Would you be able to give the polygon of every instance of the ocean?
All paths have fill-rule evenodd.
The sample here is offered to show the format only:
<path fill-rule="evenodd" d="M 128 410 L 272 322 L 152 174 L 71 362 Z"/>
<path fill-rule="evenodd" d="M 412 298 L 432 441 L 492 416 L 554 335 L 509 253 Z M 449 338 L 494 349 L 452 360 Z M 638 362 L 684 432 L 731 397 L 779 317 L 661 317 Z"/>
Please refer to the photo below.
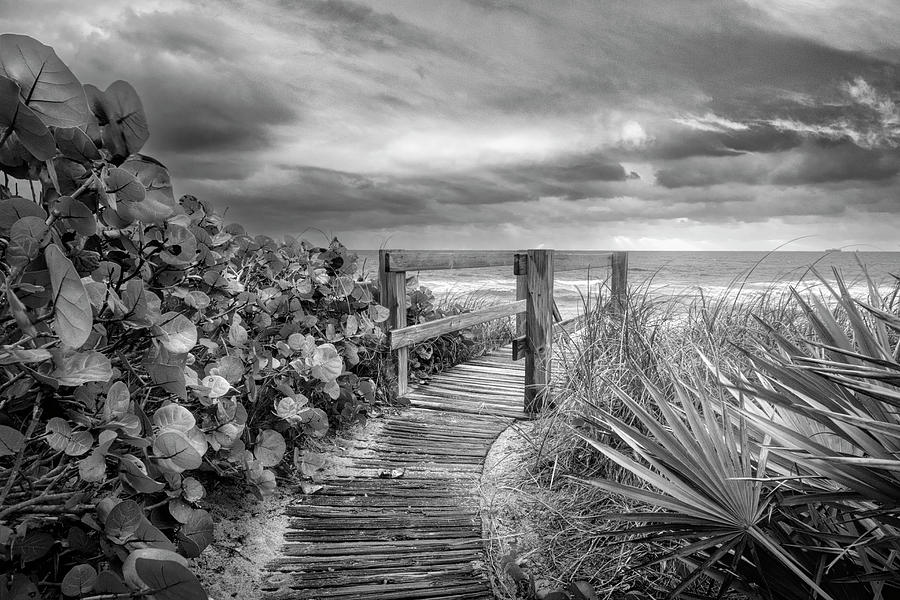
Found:
<path fill-rule="evenodd" d="M 866 295 L 867 289 L 860 261 L 882 290 L 889 290 L 895 281 L 891 274 L 900 275 L 900 252 L 752 252 L 724 251 L 680 252 L 635 251 L 629 253 L 628 286 L 646 285 L 652 295 L 673 295 L 690 298 L 702 294 L 710 298 L 732 292 L 740 286 L 742 295 L 757 294 L 773 288 L 782 289 L 793 286 L 800 290 L 807 290 L 817 287 L 816 278 L 810 271 L 811 266 L 829 281 L 834 282 L 833 269 L 841 273 L 854 294 Z M 418 273 L 420 284 L 432 289 L 436 296 L 446 294 L 465 296 L 471 293 L 482 295 L 490 302 L 507 302 L 515 299 L 515 277 L 511 266 L 474 269 L 427 271 Z M 581 271 L 563 272 L 556 275 L 554 295 L 563 318 L 576 316 L 583 305 L 581 297 L 589 292 L 595 296 L 597 287 L 609 274 L 603 269 L 589 274 Z M 378 251 L 359 251 L 361 272 L 376 276 L 378 262 Z"/>

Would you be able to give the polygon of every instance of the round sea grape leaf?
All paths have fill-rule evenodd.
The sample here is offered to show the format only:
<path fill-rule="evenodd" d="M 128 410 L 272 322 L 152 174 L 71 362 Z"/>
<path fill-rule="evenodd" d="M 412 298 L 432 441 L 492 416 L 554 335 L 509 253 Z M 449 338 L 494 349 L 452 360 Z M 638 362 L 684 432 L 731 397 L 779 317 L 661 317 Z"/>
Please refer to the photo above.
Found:
<path fill-rule="evenodd" d="M 196 479 L 192 477 L 187 477 L 182 480 L 182 495 L 184 499 L 190 502 L 197 502 L 203 498 L 205 494 L 205 490 L 202 484 Z"/>
<path fill-rule="evenodd" d="M 121 469 L 120 474 L 121 479 L 137 492 L 144 493 L 153 493 L 162 490 L 166 485 L 154 480 L 149 477 L 146 470 L 146 466 L 136 457 L 132 455 L 125 455 L 121 457 L 120 466 Z"/>
<path fill-rule="evenodd" d="M 125 560 L 122 569 L 125 580 L 133 589 L 148 592 L 152 590 L 154 600 L 207 600 L 208 596 L 197 578 L 187 569 L 187 559 L 174 552 L 157 548 L 144 548 L 133 551 Z"/>
<path fill-rule="evenodd" d="M 577 581 L 569 583 L 568 591 L 574 600 L 598 600 L 598 596 L 592 586 L 587 581 Z"/>
<path fill-rule="evenodd" d="M 185 303 L 192 308 L 202 310 L 206 308 L 210 305 L 211 301 L 208 295 L 201 291 L 190 291 L 184 299 Z"/>
<path fill-rule="evenodd" d="M 328 423 L 327 414 L 322 410 L 318 408 L 314 408 L 309 411 L 307 419 L 304 424 L 305 430 L 311 435 L 315 437 L 323 437 L 327 432 L 329 427 Z"/>
<path fill-rule="evenodd" d="M 194 427 L 184 432 L 185 436 L 197 452 L 201 457 L 206 454 L 209 445 L 206 436 L 200 428 Z"/>
<path fill-rule="evenodd" d="M 187 228 L 176 224 L 168 223 L 166 227 L 165 244 L 165 250 L 160 254 L 160 258 L 165 262 L 169 264 L 179 266 L 188 264 L 192 262 L 197 252 L 197 241 L 193 233 Z"/>
<path fill-rule="evenodd" d="M 152 421 L 161 431 L 176 431 L 184 433 L 196 426 L 196 420 L 192 412 L 180 404 L 171 403 L 160 408 L 154 413 Z"/>
<path fill-rule="evenodd" d="M 49 228 L 46 224 L 44 219 L 36 216 L 26 216 L 15 222 L 11 227 L 9 233 L 10 240 L 22 248 L 27 256 L 29 261 L 34 259 L 39 256 L 42 250 L 52 242 L 52 236 Z"/>
<path fill-rule="evenodd" d="M 46 531 L 41 530 L 31 529 L 21 538 L 16 541 L 12 549 L 14 554 L 19 554 L 24 562 L 31 562 L 39 559 L 46 555 L 53 547 L 56 542 L 56 537 Z"/>
<path fill-rule="evenodd" d="M 115 431 L 107 430 L 103 430 L 98 435 L 98 445 L 97 450 L 103 453 L 108 453 L 109 449 L 114 441 L 117 439 L 118 435 Z"/>
<path fill-rule="evenodd" d="M 115 194 L 116 202 L 125 202 L 136 204 L 143 202 L 145 200 L 146 192 L 145 188 L 132 173 L 120 167 L 109 169 L 104 182 L 106 187 L 106 193 L 111 194 Z"/>
<path fill-rule="evenodd" d="M 198 337 L 197 328 L 189 318 L 182 314 L 173 311 L 163 314 L 159 327 L 159 334 L 158 339 L 165 349 L 174 354 L 184 354 L 191 351 L 197 343 Z"/>
<path fill-rule="evenodd" d="M 94 235 L 97 230 L 97 222 L 94 214 L 89 207 L 82 202 L 69 196 L 61 196 L 56 202 L 53 207 L 53 211 L 59 213 L 62 223 L 69 229 L 73 230 L 79 234 L 86 237 Z"/>
<path fill-rule="evenodd" d="M 243 431 L 244 426 L 231 422 L 229 422 L 218 426 L 213 433 L 213 440 L 223 448 L 229 449 L 238 441 L 239 437 Z"/>
<path fill-rule="evenodd" d="M 95 86 L 88 84 L 83 87 L 89 100 L 91 109 L 102 129 L 102 139 L 104 147 L 116 158 L 123 158 L 140 151 L 149 137 L 149 128 L 141 101 L 137 93 L 129 83 L 118 79 L 102 92 Z"/>
<path fill-rule="evenodd" d="M 346 321 L 344 325 L 344 335 L 349 337 L 357 334 L 359 330 L 359 323 L 358 318 L 354 315 L 351 314 L 347 316 Z"/>
<path fill-rule="evenodd" d="M 171 516 L 177 521 L 182 524 L 187 523 L 192 512 L 197 509 L 192 507 L 180 498 L 174 498 L 169 500 L 168 505 L 168 509 Z"/>
<path fill-rule="evenodd" d="M 51 377 L 55 378 L 59 385 L 72 386 L 78 386 L 90 382 L 107 382 L 113 377 L 112 365 L 108 357 L 97 351 L 87 351 L 64 354 L 57 353 L 54 357 L 54 369 L 51 373 Z"/>
<path fill-rule="evenodd" d="M 93 437 L 88 431 L 73 432 L 68 422 L 60 417 L 54 417 L 47 421 L 45 428 L 46 437 L 45 439 L 50 447 L 57 451 L 62 451 L 66 454 L 72 456 L 79 456 L 87 452 L 93 445 Z"/>
<path fill-rule="evenodd" d="M 145 287 L 145 283 L 140 279 L 131 279 L 125 285 L 121 298 L 129 314 L 126 324 L 132 327 L 139 328 L 150 327 L 161 319 L 160 309 L 161 303 L 159 297 L 154 293 Z"/>
<path fill-rule="evenodd" d="M 140 544 L 155 548 L 170 550 L 174 551 L 176 547 L 162 531 L 150 522 L 143 514 L 137 528 L 128 541 L 134 543 L 139 542 Z"/>
<path fill-rule="evenodd" d="M 184 400 L 187 400 L 186 380 L 184 366 L 179 364 L 169 364 L 158 361 L 148 362 L 145 363 L 147 371 L 153 382 L 169 392 Z"/>
<path fill-rule="evenodd" d="M 217 361 L 216 365 L 210 372 L 214 375 L 218 375 L 222 377 L 230 384 L 235 384 L 240 382 L 244 374 L 244 366 L 243 361 L 234 356 L 227 355 L 222 357 Z"/>
<path fill-rule="evenodd" d="M 165 431 L 157 436 L 153 443 L 153 453 L 159 467 L 165 471 L 177 474 L 200 467 L 202 463 L 202 457 L 193 446 L 184 434 L 176 431 Z"/>
<path fill-rule="evenodd" d="M 85 595 L 93 590 L 97 582 L 97 571 L 91 566 L 87 564 L 80 564 L 71 568 L 64 577 L 61 583 L 61 591 L 64 596 L 80 596 Z"/>
<path fill-rule="evenodd" d="M 390 311 L 385 307 L 375 304 L 373 304 L 368 307 L 369 316 L 374 323 L 381 323 L 386 321 L 390 316 Z"/>
<path fill-rule="evenodd" d="M 109 423 L 127 436 L 134 438 L 139 438 L 143 430 L 142 423 L 140 419 L 137 415 L 129 413 L 124 415 Z M 132 439 L 129 443 L 135 443 Z"/>
<path fill-rule="evenodd" d="M 272 494 L 277 487 L 276 478 L 273 472 L 267 469 L 263 469 L 262 468 L 248 469 L 247 474 L 248 480 L 255 485 L 259 496 L 264 498 Z"/>
<path fill-rule="evenodd" d="M 47 219 L 47 214 L 41 206 L 30 200 L 16 196 L 5 199 L 0 199 L 0 235 L 10 235 L 10 229 L 12 225 L 24 217 L 39 217 L 42 221 Z"/>
<path fill-rule="evenodd" d="M 326 343 L 317 347 L 311 361 L 311 372 L 312 376 L 326 383 L 334 381 L 343 371 L 343 360 L 334 345 Z"/>
<path fill-rule="evenodd" d="M 50 160 L 56 152 L 56 144 L 52 134 L 49 129 L 36 113 L 23 102 L 20 97 L 20 88 L 17 83 L 3 76 L 2 67 L 0 67 L 0 128 L 5 132 L 10 131 L 15 133 L 22 149 L 39 161 L 45 161 Z M 4 146 L 7 150 L 4 155 L 13 153 L 18 154 L 17 149 L 13 147 L 8 147 L 10 140 L 8 136 L 4 135 Z"/>
<path fill-rule="evenodd" d="M 130 392 L 126 383 L 120 380 L 113 383 L 107 392 L 105 402 L 103 406 L 103 414 L 106 420 L 117 419 L 130 412 Z"/>
<path fill-rule="evenodd" d="M 161 224 L 175 211 L 176 203 L 169 173 L 165 165 L 149 156 L 139 154 L 129 157 L 120 167 L 133 174 L 146 190 L 145 206 L 141 208 L 147 213 L 141 220 L 147 223 Z"/>
<path fill-rule="evenodd" d="M 229 342 L 233 347 L 240 348 L 244 347 L 248 343 L 249 335 L 247 329 L 242 326 L 242 321 L 239 315 L 235 314 L 231 325 L 229 329 L 228 338 Z"/>
<path fill-rule="evenodd" d="M 200 555 L 203 550 L 213 542 L 214 526 L 213 519 L 206 510 L 198 509 L 191 512 L 188 519 L 179 530 L 178 537 L 183 553 L 189 558 L 194 558 Z"/>
<path fill-rule="evenodd" d="M 96 449 L 88 456 L 78 461 L 79 476 L 83 481 L 96 483 L 101 482 L 105 479 L 106 473 L 106 463 L 104 454 Z"/>
<path fill-rule="evenodd" d="M 78 127 L 55 127 L 52 131 L 57 147 L 62 155 L 72 160 L 82 163 L 88 163 L 92 161 L 100 159 L 101 156 L 96 146 L 84 130 Z"/>
<path fill-rule="evenodd" d="M 93 590 L 98 594 L 124 594 L 129 592 L 128 588 L 119 576 L 115 572 L 108 570 L 101 570 L 98 574 L 96 583 Z"/>
<path fill-rule="evenodd" d="M 65 127 L 79 127 L 88 125 L 90 117 L 85 93 L 78 79 L 58 57 L 53 49 L 28 36 L 13 34 L 2 34 L 0 38 L 0 74 L 16 82 L 19 86 L 21 100 L 40 117 L 41 121 L 48 126 Z"/>
<path fill-rule="evenodd" d="M 337 296 L 344 297 L 351 295 L 355 287 L 355 283 L 351 277 L 345 276 L 336 277 L 332 282 L 332 286 Z"/>
<path fill-rule="evenodd" d="M 8 595 L 4 597 L 10 600 L 32 600 L 41 598 L 40 592 L 34 582 L 22 573 L 16 573 L 12 575 L 11 584 Z M 2 590 L 7 593 L 5 582 L 6 575 L 2 575 L 0 580 L 3 584 Z"/>
<path fill-rule="evenodd" d="M 253 451 L 255 457 L 263 467 L 272 467 L 278 465 L 283 459 L 286 449 L 286 444 L 282 435 L 274 430 L 268 429 L 260 433 Z"/>
<path fill-rule="evenodd" d="M 364 379 L 359 382 L 358 391 L 364 396 L 367 402 L 371 403 L 375 401 L 376 386 L 370 379 Z"/>
<path fill-rule="evenodd" d="M 57 245 L 51 244 L 45 248 L 44 255 L 49 272 L 54 297 L 55 330 L 63 344 L 71 348 L 78 348 L 86 342 L 92 330 L 93 319 L 90 301 L 81 279 L 70 260 L 65 256 Z"/>
<path fill-rule="evenodd" d="M 94 441 L 93 435 L 87 431 L 72 432 L 72 433 L 68 443 L 64 451 L 68 456 L 81 456 L 90 450 L 93 445 Z"/>
<path fill-rule="evenodd" d="M 279 400 L 275 408 L 275 414 L 279 417 L 290 422 L 297 421 L 300 419 L 300 412 L 305 409 L 308 402 L 308 398 L 301 394 L 297 394 L 293 396 L 286 396 Z"/>
<path fill-rule="evenodd" d="M 93 553 L 97 548 L 97 543 L 89 537 L 82 527 L 74 526 L 69 529 L 66 539 L 69 548 L 73 551 L 80 554 Z"/>
<path fill-rule="evenodd" d="M 23 448 L 25 444 L 25 438 L 22 433 L 11 427 L 4 425 L 0 425 L 0 457 L 8 456 L 16 454 L 19 450 Z"/>
<path fill-rule="evenodd" d="M 226 394 L 232 388 L 226 379 L 220 375 L 210 375 L 205 377 L 204 377 L 201 383 L 204 387 L 209 388 L 210 392 L 209 391 L 210 398 L 218 398 Z"/>
<path fill-rule="evenodd" d="M 336 380 L 331 380 L 325 383 L 324 390 L 328 396 L 334 400 L 336 400 L 340 397 L 341 389 L 339 385 Z"/>

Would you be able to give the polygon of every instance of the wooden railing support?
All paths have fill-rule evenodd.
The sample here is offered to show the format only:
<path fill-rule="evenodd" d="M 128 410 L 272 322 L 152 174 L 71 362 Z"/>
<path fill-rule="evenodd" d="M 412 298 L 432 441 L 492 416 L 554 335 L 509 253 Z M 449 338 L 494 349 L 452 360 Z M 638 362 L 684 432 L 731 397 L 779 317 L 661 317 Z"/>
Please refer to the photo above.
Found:
<path fill-rule="evenodd" d="M 385 331 L 389 335 L 392 330 L 405 327 L 407 322 L 406 289 L 406 271 L 388 271 L 389 253 L 385 250 L 379 250 L 379 270 L 380 304 L 390 311 L 390 315 L 385 324 Z M 398 396 L 404 396 L 408 391 L 408 347 L 397 348 L 393 363 L 393 369 L 397 379 L 397 386 Z"/>
<path fill-rule="evenodd" d="M 623 315 L 627 301 L 627 282 L 628 260 L 628 253 L 623 251 L 612 252 L 610 259 L 610 288 L 611 292 L 610 305 L 611 310 Z"/>
<path fill-rule="evenodd" d="M 380 303 L 389 310 L 389 317 L 383 326 L 390 337 L 389 347 L 397 352 L 391 363 L 397 382 L 398 396 L 405 396 L 408 391 L 408 347 L 426 339 L 499 318 L 516 315 L 516 332 L 512 342 L 513 360 L 526 359 L 525 386 L 525 411 L 530 414 L 539 413 L 549 401 L 552 368 L 553 321 L 563 322 L 554 298 L 554 272 L 601 268 L 607 259 L 610 269 L 610 298 L 606 309 L 622 315 L 627 302 L 627 279 L 628 257 L 626 252 L 556 252 L 546 249 L 533 249 L 513 254 L 512 260 L 516 279 L 516 302 L 443 318 L 432 322 L 407 327 L 406 271 L 491 267 L 510 264 L 510 253 L 503 251 L 425 251 L 381 250 L 379 256 Z"/>
<path fill-rule="evenodd" d="M 535 249 L 527 251 L 526 296 L 526 327 L 527 345 L 525 379 L 525 411 L 530 414 L 539 413 L 547 400 L 552 367 L 552 340 L 554 271 L 552 250 Z"/>

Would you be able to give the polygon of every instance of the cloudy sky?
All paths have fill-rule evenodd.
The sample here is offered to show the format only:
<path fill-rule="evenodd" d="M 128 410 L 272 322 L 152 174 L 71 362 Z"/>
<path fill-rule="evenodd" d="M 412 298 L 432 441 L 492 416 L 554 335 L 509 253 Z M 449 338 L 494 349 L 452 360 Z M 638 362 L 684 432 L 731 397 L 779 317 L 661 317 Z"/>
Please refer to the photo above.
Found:
<path fill-rule="evenodd" d="M 895 0 L 553 0 L 155 0 L 127 3 L 116 0 L 0 0 L 2 31 L 28 34 L 51 46 L 82 80 L 104 88 L 118 78 L 131 82 L 142 97 L 152 129 L 146 152 L 170 166 L 178 194 L 191 193 L 212 201 L 254 233 L 335 234 L 355 248 L 394 247 L 422 248 L 769 249 L 799 237 L 789 248 L 799 250 L 858 244 L 861 249 L 900 250 L 900 15 Z"/>

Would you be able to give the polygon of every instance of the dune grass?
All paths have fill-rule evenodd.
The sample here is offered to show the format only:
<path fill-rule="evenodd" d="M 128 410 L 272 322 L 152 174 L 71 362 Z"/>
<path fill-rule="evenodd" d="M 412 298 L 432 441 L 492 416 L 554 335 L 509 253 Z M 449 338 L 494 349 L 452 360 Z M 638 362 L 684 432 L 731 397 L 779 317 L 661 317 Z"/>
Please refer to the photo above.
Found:
<path fill-rule="evenodd" d="M 586 298 L 582 329 L 559 339 L 554 373 L 554 403 L 537 425 L 530 457 L 532 468 L 521 488 L 542 500 L 528 504 L 547 544 L 544 559 L 562 582 L 578 578 L 592 581 L 599 597 L 664 597 L 673 592 L 694 598 L 738 593 L 746 597 L 805 598 L 814 590 L 822 598 L 888 598 L 896 594 L 898 435 L 897 405 L 900 398 L 897 332 L 900 328 L 897 288 L 885 295 L 872 283 L 866 300 L 852 298 L 838 273 L 834 283 L 800 293 L 781 285 L 757 294 L 747 294 L 738 279 L 724 296 L 671 297 L 655 294 L 651 280 L 630 290 L 622 315 L 603 310 L 603 291 Z M 807 289 L 803 279 L 792 288 Z"/>

